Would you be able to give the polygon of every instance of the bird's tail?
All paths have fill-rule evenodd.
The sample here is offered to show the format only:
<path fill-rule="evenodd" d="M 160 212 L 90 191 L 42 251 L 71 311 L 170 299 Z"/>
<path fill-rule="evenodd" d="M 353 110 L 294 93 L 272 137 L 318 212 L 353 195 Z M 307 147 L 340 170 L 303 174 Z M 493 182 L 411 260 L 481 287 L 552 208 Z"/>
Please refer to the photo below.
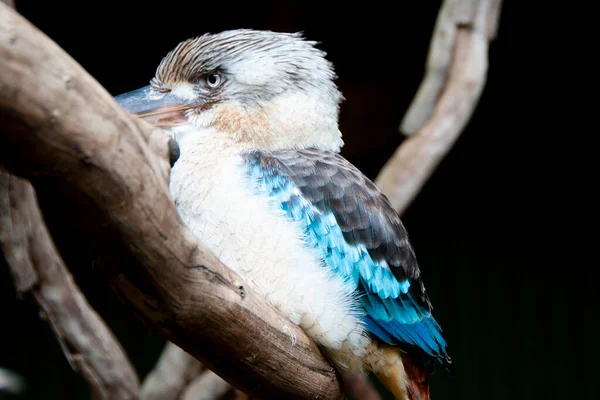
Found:
<path fill-rule="evenodd" d="M 365 358 L 366 365 L 387 388 L 397 400 L 430 400 L 429 391 L 429 372 L 414 362 L 410 354 L 402 352 L 398 347 L 393 346 L 380 342 L 373 342 L 368 349 L 368 354 Z"/>

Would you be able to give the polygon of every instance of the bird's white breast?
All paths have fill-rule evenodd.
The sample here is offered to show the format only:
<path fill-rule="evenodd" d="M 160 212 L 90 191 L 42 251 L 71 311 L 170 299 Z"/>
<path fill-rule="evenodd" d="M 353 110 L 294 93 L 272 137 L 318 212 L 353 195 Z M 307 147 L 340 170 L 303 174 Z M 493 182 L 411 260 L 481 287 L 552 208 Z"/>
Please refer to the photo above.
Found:
<path fill-rule="evenodd" d="M 246 282 L 326 348 L 361 354 L 370 341 L 364 335 L 364 329 L 356 312 L 356 298 L 352 294 L 353 290 L 327 269 L 313 250 L 304 244 L 300 227 L 284 215 L 278 204 L 268 197 L 255 192 L 250 183 L 243 160 L 236 151 L 219 143 L 209 135 L 203 139 L 196 138 L 193 145 L 181 143 L 181 156 L 172 169 L 170 189 L 181 217 L 201 242 L 208 246 L 224 264 L 242 276 Z"/>

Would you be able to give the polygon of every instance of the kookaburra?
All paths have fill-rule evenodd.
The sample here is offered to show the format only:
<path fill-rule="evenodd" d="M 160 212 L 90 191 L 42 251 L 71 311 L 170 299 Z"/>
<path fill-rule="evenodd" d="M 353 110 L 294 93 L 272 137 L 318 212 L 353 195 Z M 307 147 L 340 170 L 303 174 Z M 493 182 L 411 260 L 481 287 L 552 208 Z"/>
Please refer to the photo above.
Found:
<path fill-rule="evenodd" d="M 337 122 L 342 96 L 334 82 L 335 73 L 324 52 L 300 35 L 243 29 L 205 35 L 180 43 L 162 60 L 149 86 L 117 97 L 123 107 L 160 127 L 177 140 L 181 153 L 171 172 L 170 191 L 183 220 L 200 241 L 209 247 L 225 265 L 234 270 L 254 289 L 316 341 L 340 369 L 372 371 L 398 399 L 428 399 L 427 379 L 432 365 L 450 366 L 447 347 L 423 284 L 415 255 L 399 216 L 376 186 L 338 153 L 343 144 Z"/>

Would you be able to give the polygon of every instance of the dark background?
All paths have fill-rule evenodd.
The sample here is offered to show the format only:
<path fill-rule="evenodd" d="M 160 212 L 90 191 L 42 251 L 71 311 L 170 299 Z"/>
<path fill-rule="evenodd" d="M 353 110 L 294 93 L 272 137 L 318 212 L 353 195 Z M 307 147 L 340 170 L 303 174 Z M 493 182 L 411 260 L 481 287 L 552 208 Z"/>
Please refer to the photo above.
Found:
<path fill-rule="evenodd" d="M 418 256 L 428 290 L 448 342 L 456 370 L 454 378 L 439 370 L 432 379 L 433 399 L 600 399 L 596 359 L 600 359 L 595 328 L 598 274 L 594 264 L 573 262 L 585 245 L 569 241 L 573 233 L 558 226 L 560 221 L 572 217 L 573 210 L 556 201 L 564 190 L 565 172 L 551 167 L 561 163 L 560 155 L 546 150 L 553 138 L 542 130 L 529 129 L 526 118 L 535 100 L 514 82 L 517 71 L 527 71 L 527 65 L 513 53 L 515 43 L 524 40 L 513 31 L 514 2 L 505 0 L 497 40 L 491 45 L 488 82 L 477 109 L 466 130 L 403 217 Z M 193 2 L 172 0 L 151 6 L 146 2 L 46 2 L 17 0 L 17 10 L 53 39 L 114 95 L 147 85 L 162 57 L 182 40 L 205 33 L 237 28 L 304 31 L 307 38 L 319 41 L 339 74 L 338 84 L 347 99 L 342 106 L 340 123 L 346 144 L 342 153 L 372 179 L 402 139 L 397 128 L 422 79 L 428 46 L 441 1 L 326 3 L 314 1 L 246 2 Z M 40 321 L 32 298 L 17 300 L 6 265 L 0 267 L 0 310 L 1 316 L 0 366 L 15 370 L 29 381 L 29 398 L 76 399 L 90 397 L 84 381 L 70 369 L 46 322 Z M 164 341 L 149 334 L 120 303 L 99 274 L 94 271 L 85 245 L 75 239 L 70 248 L 81 248 L 80 252 L 70 252 L 67 261 L 85 295 L 113 330 L 143 379 L 153 366 Z M 47 216 L 50 226 L 60 230 L 60 221 Z"/>

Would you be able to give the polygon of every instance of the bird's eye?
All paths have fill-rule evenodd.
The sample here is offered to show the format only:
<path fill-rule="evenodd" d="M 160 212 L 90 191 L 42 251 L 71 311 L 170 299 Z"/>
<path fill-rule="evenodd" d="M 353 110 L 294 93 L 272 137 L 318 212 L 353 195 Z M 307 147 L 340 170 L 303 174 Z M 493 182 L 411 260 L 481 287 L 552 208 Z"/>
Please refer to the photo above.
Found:
<path fill-rule="evenodd" d="M 222 76 L 217 73 L 211 73 L 206 76 L 206 84 L 211 88 L 215 88 L 219 86 L 222 82 Z"/>

